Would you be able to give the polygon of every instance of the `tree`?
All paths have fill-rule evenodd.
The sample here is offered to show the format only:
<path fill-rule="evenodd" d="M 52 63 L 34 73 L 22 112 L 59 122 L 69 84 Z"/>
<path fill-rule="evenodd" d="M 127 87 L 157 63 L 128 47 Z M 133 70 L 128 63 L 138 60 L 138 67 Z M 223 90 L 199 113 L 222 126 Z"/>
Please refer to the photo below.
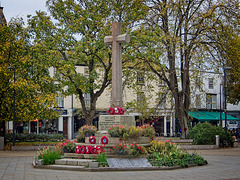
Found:
<path fill-rule="evenodd" d="M 228 56 L 229 62 L 228 60 L 228 65 L 232 68 L 230 72 L 230 80 L 227 87 L 228 87 L 227 92 L 227 97 L 230 103 L 235 104 L 239 103 L 240 101 L 240 37 L 235 35 L 229 42 L 230 44 L 228 47 Z"/>
<path fill-rule="evenodd" d="M 8 121 L 11 120 L 13 99 L 13 92 L 16 91 L 16 121 L 26 121 L 36 119 L 55 118 L 58 114 L 51 108 L 55 102 L 56 96 L 54 92 L 54 86 L 53 81 L 48 74 L 48 70 L 45 65 L 38 61 L 40 59 L 36 59 L 37 54 L 34 54 L 35 50 L 31 45 L 30 37 L 27 29 L 23 27 L 23 21 L 20 19 L 12 19 L 8 26 L 2 26 L 0 30 L 0 57 L 1 61 L 0 76 L 1 77 L 0 84 L 1 88 L 0 93 L 0 119 Z M 15 84 L 13 78 L 14 73 L 7 68 L 12 65 L 15 69 L 15 73 L 16 79 Z"/>
<path fill-rule="evenodd" d="M 145 124 L 145 120 L 150 119 L 156 114 L 156 110 L 155 107 L 150 107 L 150 103 L 152 105 L 153 98 L 152 100 L 152 98 L 154 93 L 153 86 L 153 82 L 156 82 L 154 78 L 150 73 L 149 75 L 149 71 L 145 69 L 138 66 L 138 68 L 135 66 L 133 70 L 132 68 L 128 70 L 123 74 L 128 74 L 125 76 L 129 78 L 125 81 L 124 81 L 128 89 L 132 89 L 133 93 L 137 95 L 137 99 L 135 99 L 131 101 L 126 103 L 126 109 L 128 109 L 128 112 L 133 112 L 138 113 L 140 114 L 139 119 L 141 125 Z M 131 71 L 131 77 L 129 77 L 129 75 L 128 71 Z"/>
<path fill-rule="evenodd" d="M 187 1 L 183 0 L 178 1 L 156 0 L 152 0 L 146 2 L 149 7 L 149 13 L 143 25 L 139 30 L 142 35 L 138 35 L 139 43 L 135 47 L 142 47 L 136 50 L 135 53 L 139 60 L 148 65 L 151 69 L 161 80 L 165 81 L 171 92 L 174 98 L 175 109 L 177 118 L 179 120 L 181 128 L 184 133 L 182 133 L 182 138 L 189 137 L 189 121 L 188 114 L 190 102 L 190 69 L 199 69 L 203 70 L 215 63 L 218 57 L 216 47 L 212 46 L 216 43 L 210 35 L 214 36 L 213 32 L 218 30 L 218 18 L 221 18 L 221 14 L 218 13 L 219 8 L 223 6 L 223 1 L 201 0 L 191 0 Z"/>
<path fill-rule="evenodd" d="M 227 1 L 223 4 L 225 4 L 218 12 L 222 14 L 223 18 L 219 19 L 218 18 L 219 26 L 219 30 L 217 34 L 216 39 L 219 51 L 218 51 L 221 56 L 222 62 L 222 67 L 231 67 L 231 70 L 229 70 L 230 76 L 228 76 L 229 81 L 227 81 L 227 99 L 230 103 L 235 104 L 239 103 L 240 99 L 240 64 L 240 42 L 239 31 L 240 33 L 239 25 L 240 21 L 239 8 L 239 1 L 233 0 L 231 1 Z"/>
<path fill-rule="evenodd" d="M 104 45 L 104 37 L 111 34 L 111 25 L 115 17 L 121 16 L 121 20 L 125 23 L 123 26 L 125 28 L 133 22 L 133 18 L 126 11 L 126 10 L 119 6 L 122 2 L 118 1 L 115 4 L 114 1 L 96 0 L 80 0 L 76 1 L 72 0 L 47 0 L 47 6 L 51 16 L 47 16 L 45 12 L 39 12 L 28 21 L 35 39 L 34 43 L 39 49 L 44 57 L 56 70 L 55 78 L 61 87 L 59 91 L 65 88 L 63 93 L 66 95 L 76 94 L 80 101 L 86 124 L 92 124 L 96 109 L 96 103 L 99 97 L 103 92 L 111 83 L 111 68 L 112 64 L 111 57 L 111 48 Z M 137 1 L 126 0 L 123 4 L 127 7 L 132 7 L 136 8 Z M 79 65 L 86 67 L 85 75 L 78 73 L 77 69 Z M 87 108 L 84 97 L 86 94 L 90 94 L 90 106 Z M 118 8 L 124 9 L 123 10 L 120 16 L 118 13 Z"/>

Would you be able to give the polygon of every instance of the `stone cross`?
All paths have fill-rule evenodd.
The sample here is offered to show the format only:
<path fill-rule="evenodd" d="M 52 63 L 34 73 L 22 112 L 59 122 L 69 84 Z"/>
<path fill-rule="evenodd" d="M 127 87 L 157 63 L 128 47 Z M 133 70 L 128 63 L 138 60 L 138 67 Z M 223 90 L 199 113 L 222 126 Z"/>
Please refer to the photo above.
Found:
<path fill-rule="evenodd" d="M 104 39 L 104 43 L 107 45 L 112 45 L 112 96 L 111 107 L 113 106 L 117 106 L 121 107 L 123 106 L 122 95 L 122 63 L 121 44 L 124 43 L 128 43 L 130 42 L 130 38 L 128 34 L 121 34 L 121 30 L 122 30 L 121 26 L 121 22 L 113 22 L 112 27 L 112 36 L 106 36 Z"/>

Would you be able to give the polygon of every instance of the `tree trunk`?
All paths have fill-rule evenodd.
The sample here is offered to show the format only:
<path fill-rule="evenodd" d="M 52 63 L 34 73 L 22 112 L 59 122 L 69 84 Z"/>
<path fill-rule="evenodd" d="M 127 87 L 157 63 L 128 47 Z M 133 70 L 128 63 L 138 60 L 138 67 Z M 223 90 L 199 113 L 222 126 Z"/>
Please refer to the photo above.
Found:
<path fill-rule="evenodd" d="M 181 138 L 186 139 L 184 138 L 189 138 L 189 133 L 188 120 L 188 116 L 186 111 L 184 105 L 182 97 L 183 97 L 182 94 L 183 93 L 179 93 L 175 92 L 174 94 L 175 104 L 175 108 L 177 117 L 179 121 L 182 132 L 181 133 Z"/>
<path fill-rule="evenodd" d="M 95 110 L 96 109 L 92 110 L 89 112 L 85 114 L 84 113 L 85 119 L 85 124 L 88 125 L 93 125 L 93 120 L 95 116 Z"/>

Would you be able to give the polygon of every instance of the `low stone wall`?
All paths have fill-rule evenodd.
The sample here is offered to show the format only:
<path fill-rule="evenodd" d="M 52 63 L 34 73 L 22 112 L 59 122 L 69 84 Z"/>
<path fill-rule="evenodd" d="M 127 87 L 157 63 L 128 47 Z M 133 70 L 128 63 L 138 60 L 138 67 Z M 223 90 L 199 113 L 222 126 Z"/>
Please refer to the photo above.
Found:
<path fill-rule="evenodd" d="M 179 145 L 180 147 L 180 149 L 189 150 L 204 150 L 217 149 L 220 147 L 216 145 Z"/>
<path fill-rule="evenodd" d="M 13 151 L 39 151 L 37 150 L 42 149 L 46 147 L 44 146 L 12 146 L 11 149 Z"/>

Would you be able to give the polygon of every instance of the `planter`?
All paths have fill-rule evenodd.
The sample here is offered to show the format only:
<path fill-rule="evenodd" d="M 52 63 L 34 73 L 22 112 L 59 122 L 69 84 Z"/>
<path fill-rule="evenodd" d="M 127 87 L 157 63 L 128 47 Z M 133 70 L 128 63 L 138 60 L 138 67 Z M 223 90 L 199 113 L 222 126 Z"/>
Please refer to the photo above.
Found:
<path fill-rule="evenodd" d="M 71 150 L 65 149 L 64 150 L 63 149 L 64 153 L 75 153 Z"/>
<path fill-rule="evenodd" d="M 86 132 L 86 136 L 85 134 L 86 137 L 94 136 L 94 133 L 90 132 Z"/>
<path fill-rule="evenodd" d="M 81 138 L 79 142 L 81 143 L 85 143 L 85 138 L 82 138 L 82 140 Z"/>
<path fill-rule="evenodd" d="M 116 137 L 120 138 L 119 134 L 118 133 L 109 134 L 112 136 L 110 137 Z"/>

